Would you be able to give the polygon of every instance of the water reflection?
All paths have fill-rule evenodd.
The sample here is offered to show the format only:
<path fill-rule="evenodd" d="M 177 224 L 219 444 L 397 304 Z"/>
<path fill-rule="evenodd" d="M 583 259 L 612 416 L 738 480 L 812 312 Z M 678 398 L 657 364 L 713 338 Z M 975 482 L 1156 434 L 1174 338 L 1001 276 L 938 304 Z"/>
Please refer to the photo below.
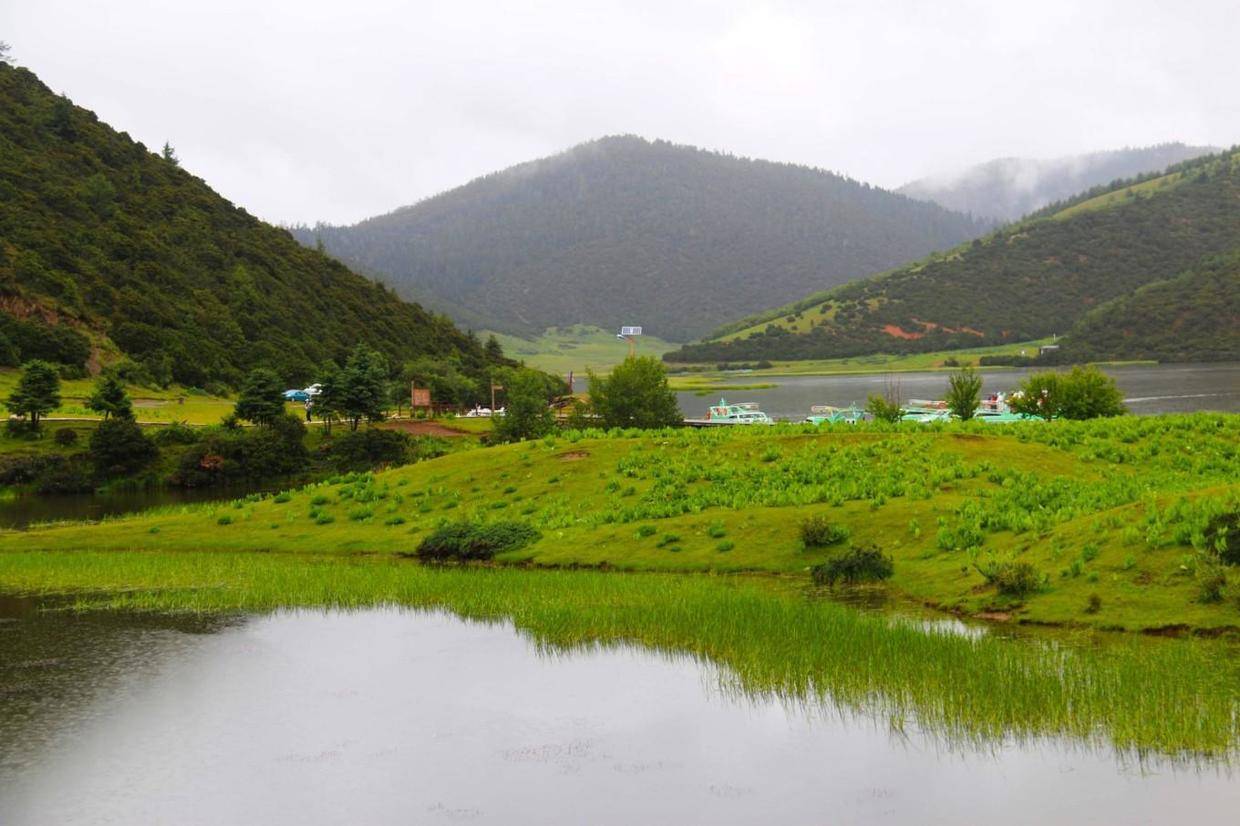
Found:
<path fill-rule="evenodd" d="M 994 743 L 980 750 L 951 750 L 916 729 L 814 703 L 794 703 L 727 690 L 730 681 L 699 660 L 610 645 L 545 656 L 546 649 L 503 624 L 468 623 L 443 614 L 391 610 L 286 612 L 239 621 L 29 612 L 30 604 L 9 601 L 0 634 L 0 748 L 0 809 L 7 824 L 124 822 L 215 823 L 709 823 L 1231 822 L 1240 800 L 1240 782 L 1223 772 L 1144 771 L 1103 754 L 1056 742 Z"/>

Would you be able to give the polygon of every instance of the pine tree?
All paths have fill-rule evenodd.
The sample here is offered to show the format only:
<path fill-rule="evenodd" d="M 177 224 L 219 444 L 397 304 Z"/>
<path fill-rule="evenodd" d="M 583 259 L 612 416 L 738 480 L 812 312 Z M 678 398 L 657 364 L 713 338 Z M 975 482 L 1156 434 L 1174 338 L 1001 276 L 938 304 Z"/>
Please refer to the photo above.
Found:
<path fill-rule="evenodd" d="M 17 386 L 7 401 L 8 409 L 20 416 L 29 418 L 33 429 L 38 430 L 40 418 L 58 407 L 60 403 L 60 379 L 55 367 L 50 363 L 35 359 L 23 366 L 23 373 Z"/>
<path fill-rule="evenodd" d="M 111 417 L 120 418 L 133 418 L 132 404 L 121 381 L 112 374 L 103 374 L 96 383 L 94 391 L 87 401 L 88 409 L 101 414 L 105 420 Z"/>

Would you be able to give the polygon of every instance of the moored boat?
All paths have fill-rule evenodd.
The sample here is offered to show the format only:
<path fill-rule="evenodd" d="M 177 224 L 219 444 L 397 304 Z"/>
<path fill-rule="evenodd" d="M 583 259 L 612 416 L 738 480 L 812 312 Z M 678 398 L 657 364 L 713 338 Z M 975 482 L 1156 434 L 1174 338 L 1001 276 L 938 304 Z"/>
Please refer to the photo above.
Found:
<path fill-rule="evenodd" d="M 839 423 L 854 424 L 865 419 L 865 411 L 853 404 L 848 407 L 844 408 L 827 405 L 815 405 L 811 407 L 810 415 L 806 417 L 805 423 L 817 425 Z"/>
<path fill-rule="evenodd" d="M 758 404 L 753 402 L 732 404 L 727 403 L 725 399 L 721 398 L 719 404 L 709 407 L 706 422 L 710 424 L 736 424 L 740 425 L 759 424 L 774 424 L 773 420 L 765 413 L 760 410 Z"/>

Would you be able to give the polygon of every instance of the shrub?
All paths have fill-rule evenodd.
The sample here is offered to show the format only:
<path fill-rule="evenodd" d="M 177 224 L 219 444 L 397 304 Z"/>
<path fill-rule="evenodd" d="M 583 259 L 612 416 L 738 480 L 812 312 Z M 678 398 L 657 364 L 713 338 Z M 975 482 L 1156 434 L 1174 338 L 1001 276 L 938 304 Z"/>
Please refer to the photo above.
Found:
<path fill-rule="evenodd" d="M 305 466 L 309 457 L 304 444 L 305 426 L 296 416 L 280 416 L 265 427 L 248 429 L 223 427 L 208 431 L 200 441 L 182 454 L 178 468 L 170 481 L 174 484 L 191 487 L 230 483 L 242 479 L 274 478 L 300 472 Z"/>
<path fill-rule="evenodd" d="M 175 422 L 164 427 L 158 428 L 153 434 L 151 438 L 158 446 L 177 445 L 187 445 L 197 443 L 201 437 L 200 431 L 183 422 Z"/>
<path fill-rule="evenodd" d="M 97 475 L 102 478 L 133 474 L 148 466 L 158 455 L 158 449 L 131 418 L 113 417 L 99 423 L 90 438 L 90 457 Z"/>
<path fill-rule="evenodd" d="M 733 541 L 729 540 L 723 540 L 717 544 L 716 549 L 720 553 L 729 552 L 734 549 L 735 545 Z"/>
<path fill-rule="evenodd" d="M 835 585 L 838 581 L 851 584 L 884 580 L 893 576 L 894 566 L 892 559 L 873 546 L 853 546 L 846 552 L 811 569 L 811 576 L 816 584 Z"/>
<path fill-rule="evenodd" d="M 681 538 L 678 534 L 672 533 L 667 533 L 662 536 L 655 546 L 661 548 L 680 542 Z"/>
<path fill-rule="evenodd" d="M 982 379 L 970 366 L 960 370 L 949 377 L 949 385 L 945 400 L 953 415 L 962 420 L 972 419 L 980 403 L 980 393 L 982 386 Z"/>
<path fill-rule="evenodd" d="M 441 526 L 423 539 L 415 552 L 418 557 L 429 560 L 489 560 L 496 554 L 518 549 L 540 539 L 541 533 L 523 522 L 459 522 Z"/>
<path fill-rule="evenodd" d="M 986 566 L 978 566 L 977 569 L 989 584 L 994 585 L 1000 594 L 1019 598 L 1034 593 L 1042 588 L 1045 578 L 1034 566 L 1027 562 L 1008 561 Z"/>
<path fill-rule="evenodd" d="M 52 463 L 43 470 L 34 481 L 36 492 L 40 494 L 54 494 L 87 493 L 95 489 L 94 471 L 84 455 L 80 454 L 61 461 Z"/>
<path fill-rule="evenodd" d="M 366 470 L 376 466 L 398 466 L 409 462 L 414 456 L 413 440 L 406 434 L 399 431 L 368 428 L 336 435 L 325 447 L 332 464 L 341 471 Z"/>
<path fill-rule="evenodd" d="M 1212 519 L 1207 526 L 1204 532 L 1207 547 L 1217 555 L 1221 562 L 1227 565 L 1240 565 L 1240 511 L 1234 511 L 1217 516 Z"/>
<path fill-rule="evenodd" d="M 1091 593 L 1088 598 L 1085 610 L 1086 614 L 1096 614 L 1101 610 L 1102 604 L 1102 598 L 1096 593 Z"/>
<path fill-rule="evenodd" d="M 872 415 L 876 420 L 892 423 L 900 421 L 903 414 L 903 409 L 897 401 L 877 395 L 872 395 L 867 398 L 866 411 Z"/>
<path fill-rule="evenodd" d="M 638 526 L 636 532 L 636 538 L 643 538 L 651 536 L 655 534 L 658 530 L 652 525 L 645 524 Z"/>
<path fill-rule="evenodd" d="M 834 524 L 822 516 L 812 516 L 805 520 L 800 527 L 801 540 L 806 548 L 818 548 L 825 547 L 843 542 L 849 537 L 849 531 L 843 526 Z"/>
<path fill-rule="evenodd" d="M 79 438 L 78 433 L 72 428 L 65 427 L 57 430 L 54 435 L 54 440 L 57 445 L 64 446 L 71 446 L 77 443 Z"/>
<path fill-rule="evenodd" d="M 1221 602 L 1227 583 L 1226 573 L 1220 564 L 1211 563 L 1200 566 L 1196 575 L 1198 591 L 1198 600 L 1203 603 L 1214 604 Z"/>

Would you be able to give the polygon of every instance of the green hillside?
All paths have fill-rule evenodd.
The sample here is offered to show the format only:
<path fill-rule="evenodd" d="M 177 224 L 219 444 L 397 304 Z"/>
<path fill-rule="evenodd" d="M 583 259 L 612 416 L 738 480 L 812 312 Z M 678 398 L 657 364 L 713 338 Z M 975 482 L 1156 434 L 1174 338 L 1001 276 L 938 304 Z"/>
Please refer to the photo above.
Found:
<path fill-rule="evenodd" d="M 1076 322 L 1093 309 L 1150 284 L 1183 274 L 1208 258 L 1240 248 L 1240 152 L 1234 150 L 1173 166 L 1163 173 L 1102 190 L 1092 190 L 1068 202 L 1052 205 L 1028 220 L 916 264 L 816 294 L 797 302 L 718 329 L 712 340 L 668 354 L 668 360 L 695 362 L 834 358 L 873 353 L 910 353 L 991 345 L 1069 333 Z"/>
<path fill-rule="evenodd" d="M 615 136 L 584 144 L 563 153 L 495 173 L 419 203 L 349 226 L 301 227 L 293 231 L 308 246 L 319 244 L 353 268 L 381 277 L 400 292 L 450 312 L 458 322 L 531 338 L 550 328 L 584 324 L 610 329 L 626 324 L 641 324 L 649 334 L 670 341 L 688 341 L 739 315 L 906 262 L 978 235 L 982 227 L 968 217 L 818 169 L 749 159 L 630 136 Z"/>
<path fill-rule="evenodd" d="M 1170 362 L 1240 360 L 1240 251 L 1207 262 L 1179 276 L 1150 284 L 1087 313 L 1072 330 L 1067 348 L 1072 356 L 1082 359 L 1151 359 Z"/>
<path fill-rule="evenodd" d="M 203 181 L 51 91 L 30 71 L 0 63 L 0 366 L 39 356 L 78 367 L 128 356 L 157 375 L 188 386 L 235 382 L 247 369 L 260 364 L 274 366 L 290 381 L 302 381 L 327 360 L 341 360 L 348 349 L 363 341 L 397 362 L 422 356 L 459 360 L 465 369 L 482 369 L 480 345 L 443 318 L 400 300 L 390 289 L 357 275 L 335 260 L 298 244 L 287 231 L 265 224 L 213 192 Z"/>

